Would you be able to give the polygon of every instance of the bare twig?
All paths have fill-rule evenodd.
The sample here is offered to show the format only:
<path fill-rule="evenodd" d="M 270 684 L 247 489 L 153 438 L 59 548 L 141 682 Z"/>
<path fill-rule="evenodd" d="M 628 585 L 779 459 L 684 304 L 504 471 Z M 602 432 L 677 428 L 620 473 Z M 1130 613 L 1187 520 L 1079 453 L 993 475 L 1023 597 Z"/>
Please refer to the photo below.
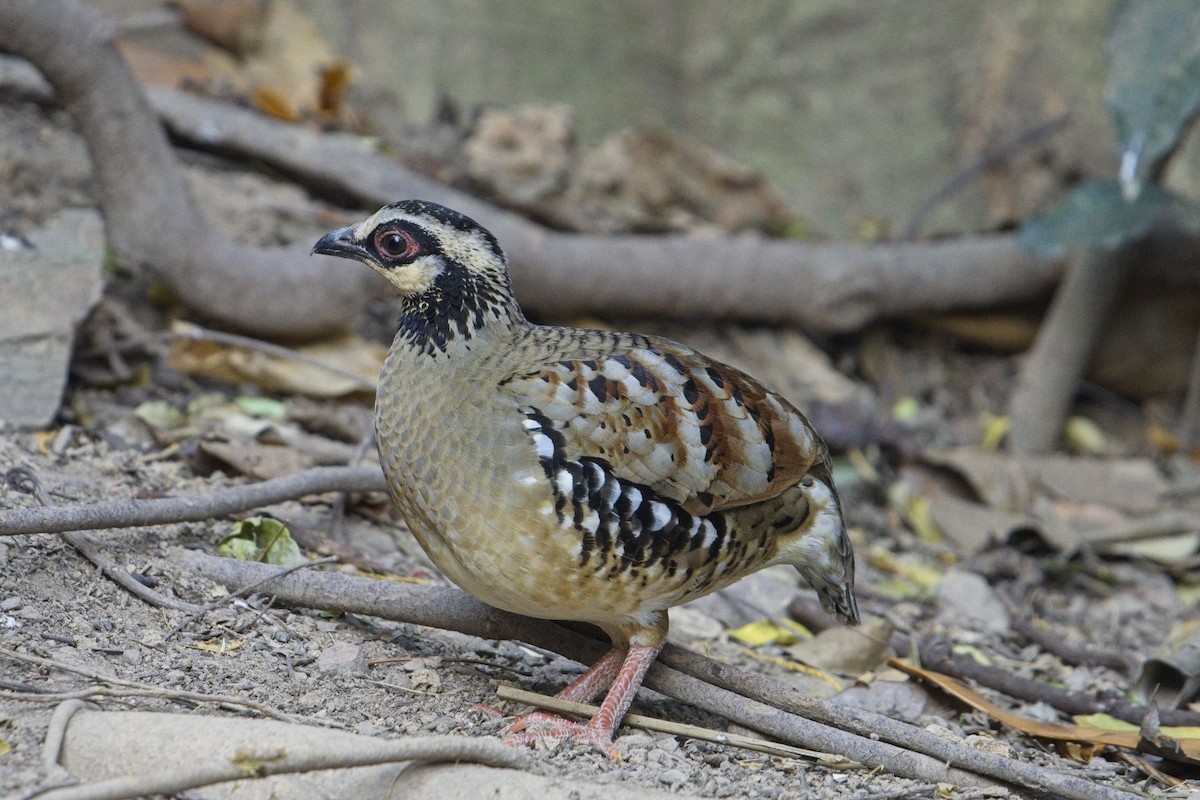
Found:
<path fill-rule="evenodd" d="M 901 234 L 901 240 L 913 240 L 919 236 L 929 216 L 943 202 L 986 172 L 1002 164 L 1022 150 L 1058 132 L 1070 122 L 1070 115 L 1065 113 L 1058 117 L 1045 121 L 1026 131 L 1007 143 L 987 153 L 971 164 L 956 173 L 921 205 Z"/>
<path fill-rule="evenodd" d="M 983 665 L 968 656 L 953 655 L 946 643 L 927 639 L 920 644 L 920 656 L 923 667 L 954 677 L 967 679 L 1015 698 L 1031 702 L 1043 702 L 1070 715 L 1105 713 L 1132 724 L 1140 725 L 1151 711 L 1149 707 L 1130 703 L 1118 695 L 1098 698 L 1078 692 L 1073 692 L 1026 678 L 996 667 Z M 1156 709 L 1162 724 L 1176 726 L 1200 726 L 1200 713 L 1181 709 Z"/>
<path fill-rule="evenodd" d="M 157 592 L 139 582 L 117 564 L 102 553 L 94 541 L 83 532 L 63 532 L 63 538 L 85 557 L 99 568 L 103 574 L 129 592 L 152 606 L 180 611 L 197 613 L 202 610 L 200 606 Z"/>
<path fill-rule="evenodd" d="M 529 756 L 496 740 L 469 737 L 436 736 L 391 740 L 369 740 L 353 743 L 341 743 L 334 749 L 321 748 L 313 750 L 295 747 L 286 750 L 265 745 L 257 752 L 240 753 L 238 758 L 222 758 L 185 767 L 172 765 L 158 772 L 96 781 L 74 786 L 57 788 L 27 796 L 41 800 L 116 800 L 155 795 L 171 795 L 232 780 L 393 763 L 404 761 L 439 762 L 471 762 L 497 767 L 522 768 L 528 764 Z"/>
<path fill-rule="evenodd" d="M 1083 373 L 1132 267 L 1141 257 L 1141 242 L 1135 242 L 1110 251 L 1088 250 L 1073 254 L 1065 279 L 1057 291 L 1031 351 L 1023 365 L 1011 403 L 1012 426 L 1008 442 L 1012 452 L 1024 454 L 1050 451 L 1056 445 Z"/>
<path fill-rule="evenodd" d="M 153 697 L 160 697 L 191 702 L 246 708 L 256 711 L 262 715 L 286 722 L 299 722 L 307 720 L 284 713 L 264 704 L 244 698 L 227 695 L 214 695 L 187 691 L 167 690 L 103 674 L 78 666 L 52 659 L 48 659 L 21 653 L 5 648 L 0 648 L 0 656 L 16 661 L 78 674 L 100 682 L 132 689 L 139 695 Z M 65 693 L 58 695 L 64 698 L 72 698 L 75 693 Z M 320 723 L 328 725 L 328 720 Z M 38 699 L 37 697 L 21 699 Z"/>
<path fill-rule="evenodd" d="M 699 726 L 677 723 L 637 714 L 629 713 L 622 718 L 622 725 L 731 746 L 775 756 L 806 759 L 820 764 L 825 767 L 847 769 L 861 766 L 843 756 L 784 745 L 774 742 L 710 729 Z M 590 718 L 599 710 L 597 706 L 539 694 L 501 683 L 497 688 L 497 694 L 500 698 L 566 714 Z"/>
<path fill-rule="evenodd" d="M 155 525 L 204 520 L 277 503 L 307 495 L 336 491 L 384 491 L 386 487 L 382 473 L 378 467 L 319 467 L 307 471 L 254 484 L 228 487 L 200 496 L 115 501 L 85 505 L 0 510 L 0 536 Z"/>
<path fill-rule="evenodd" d="M 305 569 L 335 563 L 340 559 L 336 556 L 326 557 L 280 569 L 276 575 L 260 579 L 231 592 L 226 596 L 199 607 L 185 618 L 163 637 L 165 641 L 171 639 L 185 627 L 203 614 L 224 606 L 236 599 L 249 593 L 273 577 L 281 577 L 301 569 Z"/>
<path fill-rule="evenodd" d="M 956 744 L 921 729 L 875 714 L 810 698 L 769 678 L 724 665 L 669 644 L 647 677 L 644 685 L 787 743 L 804 748 L 839 753 L 855 761 L 917 780 L 979 786 L 998 781 L 1083 800 L 1129 800 L 1131 794 L 1074 776 Z M 394 620 L 455 630 L 486 638 L 514 639 L 558 652 L 580 661 L 595 661 L 607 647 L 549 621 L 527 618 L 490 608 L 456 589 L 387 583 L 329 572 L 299 573 L 265 587 L 282 602 L 330 610 L 368 614 Z M 263 573 L 260 565 L 186 551 L 181 554 L 183 565 L 224 583 L 237 585 Z"/>
<path fill-rule="evenodd" d="M 1110 651 L 1070 644 L 1062 635 L 1046 626 L 1040 625 L 1035 619 L 1012 612 L 1016 610 L 1013 605 L 1008 603 L 1011 617 L 1011 626 L 1014 631 L 1069 664 L 1074 665 L 1092 664 L 1106 667 L 1128 675 L 1133 669 L 1132 657 L 1120 652 Z"/>
<path fill-rule="evenodd" d="M 107 557 L 87 535 L 81 532 L 65 532 L 62 537 L 81 554 L 99 568 L 107 577 L 138 598 L 156 607 L 184 611 L 195 611 L 201 607 L 154 591 L 133 578 L 129 573 Z M 32 470 L 27 467 L 15 467 L 6 472 L 6 481 L 10 487 L 21 492 L 34 495 L 44 509 L 56 508 L 53 500 L 45 490 Z"/>

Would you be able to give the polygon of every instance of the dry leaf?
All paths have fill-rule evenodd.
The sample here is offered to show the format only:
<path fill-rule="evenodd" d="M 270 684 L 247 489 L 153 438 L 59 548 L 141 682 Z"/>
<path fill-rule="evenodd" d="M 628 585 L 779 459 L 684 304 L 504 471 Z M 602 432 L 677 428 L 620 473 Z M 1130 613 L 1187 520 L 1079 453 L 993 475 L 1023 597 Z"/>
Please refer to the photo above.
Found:
<path fill-rule="evenodd" d="M 231 472 L 262 480 L 294 474 L 313 466 L 313 459 L 289 447 L 261 444 L 253 440 L 241 439 L 234 440 L 206 439 L 199 443 L 200 451 L 222 463 Z"/>
<path fill-rule="evenodd" d="M 910 675 L 932 684 L 964 703 L 987 714 L 1002 723 L 1027 734 L 1059 743 L 1073 743 L 1077 745 L 1112 746 L 1143 752 L 1149 752 L 1189 763 L 1200 764 L 1200 738 L 1173 739 L 1164 735 L 1157 737 L 1159 741 L 1150 741 L 1138 731 L 1116 731 L 1100 727 L 1042 722 L 999 707 L 956 678 L 915 666 L 903 660 L 894 658 L 888 664 Z M 1087 758 L 1095 751 L 1085 747 L 1069 747 L 1064 754 Z"/>
<path fill-rule="evenodd" d="M 1157 510 L 1167 484 L 1151 459 L 1102 460 L 1058 455 L 1017 457 L 970 448 L 958 448 L 924 455 L 926 461 L 955 471 L 968 482 L 981 499 L 993 507 L 1013 511 L 1030 510 L 1033 499 L 1050 490 L 1059 499 L 1108 505 L 1129 513 L 1140 514 Z"/>
<path fill-rule="evenodd" d="M 348 62 L 339 60 L 322 68 L 317 107 L 321 113 L 331 117 L 337 117 L 341 111 L 346 90 L 349 86 L 353 72 L 351 66 Z"/>
<path fill-rule="evenodd" d="M 800 642 L 787 648 L 787 653 L 794 658 L 821 669 L 841 674 L 857 675 L 880 667 L 892 653 L 888 643 L 893 631 L 892 625 L 879 616 L 865 620 L 858 628 L 840 627 L 829 628 L 810 640 Z"/>
<path fill-rule="evenodd" d="M 174 337 L 168 361 L 173 369 L 186 374 L 199 375 L 231 383 L 252 382 L 266 391 L 304 394 L 317 397 L 337 397 L 353 393 L 375 385 L 386 353 L 386 347 L 363 339 L 352 333 L 294 349 L 299 356 L 330 366 L 329 368 L 256 351 L 226 345 L 202 338 Z M 177 322 L 172 327 L 172 332 L 193 335 L 199 329 L 187 323 Z"/>
<path fill-rule="evenodd" d="M 223 639 L 218 643 L 204 642 L 200 642 L 196 644 L 197 649 L 224 655 L 235 651 L 243 646 L 245 642 L 244 640 L 236 640 L 230 641 Z"/>

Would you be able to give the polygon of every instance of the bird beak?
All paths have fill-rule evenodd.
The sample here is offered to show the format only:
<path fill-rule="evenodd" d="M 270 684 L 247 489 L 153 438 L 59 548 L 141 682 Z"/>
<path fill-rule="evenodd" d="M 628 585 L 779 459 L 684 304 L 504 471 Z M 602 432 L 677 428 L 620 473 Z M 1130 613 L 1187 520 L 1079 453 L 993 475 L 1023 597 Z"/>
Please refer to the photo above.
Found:
<path fill-rule="evenodd" d="M 350 226 L 332 231 L 319 239 L 312 248 L 310 254 L 324 254 L 359 260 L 371 260 L 366 249 L 354 241 L 355 232 L 354 227 Z"/>

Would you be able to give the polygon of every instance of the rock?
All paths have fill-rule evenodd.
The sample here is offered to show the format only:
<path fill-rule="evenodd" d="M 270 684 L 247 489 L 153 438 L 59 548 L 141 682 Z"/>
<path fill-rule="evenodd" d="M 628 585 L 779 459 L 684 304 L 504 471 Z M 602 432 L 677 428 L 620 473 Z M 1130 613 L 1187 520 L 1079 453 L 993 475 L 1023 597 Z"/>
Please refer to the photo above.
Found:
<path fill-rule="evenodd" d="M 314 665 L 317 672 L 328 675 L 340 675 L 363 674 L 367 672 L 367 662 L 365 654 L 360 647 L 347 643 L 338 642 L 326 647 L 319 655 Z"/>
<path fill-rule="evenodd" d="M 6 391 L 0 394 L 0 419 L 11 426 L 38 428 L 49 426 L 56 416 L 66 384 L 68 367 L 77 326 L 101 298 L 105 246 L 100 217 L 95 211 L 72 209 L 59 212 L 28 237 L 32 247 L 12 250 L 0 248 L 0 373 L 5 376 Z"/>
<path fill-rule="evenodd" d="M 681 770 L 672 768 L 664 770 L 658 773 L 658 780 L 663 783 L 673 787 L 685 784 L 689 779 L 687 774 Z"/>
<path fill-rule="evenodd" d="M 13 596 L 0 601 L 0 612 L 8 612 L 18 610 L 24 605 L 23 600 L 18 596 Z"/>
<path fill-rule="evenodd" d="M 1010 618 L 1005 606 L 984 578 L 974 573 L 958 569 L 948 570 L 938 586 L 937 597 L 942 609 L 939 615 L 939 621 L 953 627 L 960 627 L 965 624 L 969 627 L 988 632 L 1004 632 L 1010 628 Z"/>

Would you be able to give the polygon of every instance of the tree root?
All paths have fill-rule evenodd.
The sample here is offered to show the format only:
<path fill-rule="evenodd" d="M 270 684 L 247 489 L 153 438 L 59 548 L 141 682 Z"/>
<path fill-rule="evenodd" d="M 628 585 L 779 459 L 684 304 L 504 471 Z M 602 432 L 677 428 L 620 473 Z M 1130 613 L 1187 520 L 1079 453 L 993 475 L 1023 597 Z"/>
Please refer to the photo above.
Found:
<path fill-rule="evenodd" d="M 87 143 L 95 171 L 109 244 L 123 265 L 150 269 L 187 305 L 223 325 L 264 336 L 283 338 L 313 337 L 345 329 L 372 298 L 378 284 L 367 271 L 343 273 L 308 257 L 308 246 L 285 249 L 260 249 L 242 245 L 215 231 L 200 214 L 165 135 L 115 45 L 115 28 L 97 10 L 73 0 L 13 0 L 0 4 L 0 48 L 31 61 L 52 84 L 56 100 L 73 115 Z"/>

